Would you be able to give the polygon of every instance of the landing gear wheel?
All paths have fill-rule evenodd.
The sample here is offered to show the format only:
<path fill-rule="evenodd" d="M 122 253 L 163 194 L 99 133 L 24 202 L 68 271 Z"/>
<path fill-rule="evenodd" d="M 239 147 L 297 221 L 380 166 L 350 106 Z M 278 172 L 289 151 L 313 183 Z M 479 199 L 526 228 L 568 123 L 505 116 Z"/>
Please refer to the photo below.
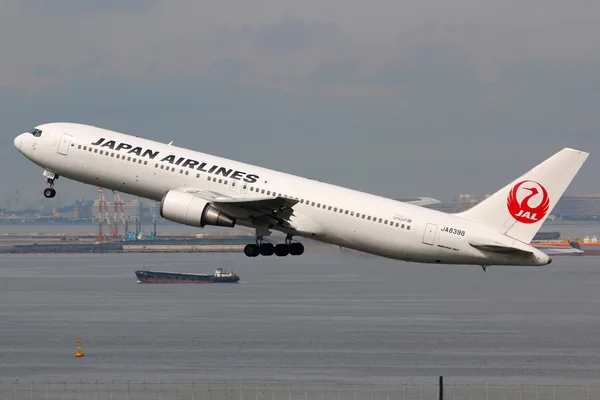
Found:
<path fill-rule="evenodd" d="M 245 246 L 244 251 L 245 255 L 248 257 L 256 257 L 260 254 L 258 245 L 253 244 L 249 244 Z"/>
<path fill-rule="evenodd" d="M 273 255 L 274 251 L 274 245 L 271 243 L 267 243 L 269 242 L 260 244 L 259 249 L 261 255 L 264 256 L 269 256 Z"/>
<path fill-rule="evenodd" d="M 275 256 L 276 255 L 280 257 L 284 257 L 288 255 L 290 253 L 290 249 L 288 245 L 286 244 L 277 244 L 274 249 Z"/>
<path fill-rule="evenodd" d="M 56 194 L 56 193 L 55 189 L 51 188 L 46 188 L 43 193 L 46 198 L 54 198 Z"/>
<path fill-rule="evenodd" d="M 304 251 L 304 247 L 301 243 L 295 242 L 296 243 L 291 243 L 289 246 L 289 254 L 293 256 L 297 256 L 302 255 Z"/>

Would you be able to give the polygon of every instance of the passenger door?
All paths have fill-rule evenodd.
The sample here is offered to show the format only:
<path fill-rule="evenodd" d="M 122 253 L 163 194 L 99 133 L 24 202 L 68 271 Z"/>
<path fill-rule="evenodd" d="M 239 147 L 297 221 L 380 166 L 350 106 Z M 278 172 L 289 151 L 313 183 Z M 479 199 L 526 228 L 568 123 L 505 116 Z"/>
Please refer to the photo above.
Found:
<path fill-rule="evenodd" d="M 59 154 L 67 156 L 69 148 L 71 144 L 72 136 L 68 134 L 62 134 L 61 138 L 58 145 L 58 149 L 57 150 Z"/>
<path fill-rule="evenodd" d="M 437 226 L 436 224 L 428 223 L 425 228 L 425 230 L 422 241 L 425 244 L 429 245 L 433 245 L 435 240 L 435 238 L 437 231 Z"/>

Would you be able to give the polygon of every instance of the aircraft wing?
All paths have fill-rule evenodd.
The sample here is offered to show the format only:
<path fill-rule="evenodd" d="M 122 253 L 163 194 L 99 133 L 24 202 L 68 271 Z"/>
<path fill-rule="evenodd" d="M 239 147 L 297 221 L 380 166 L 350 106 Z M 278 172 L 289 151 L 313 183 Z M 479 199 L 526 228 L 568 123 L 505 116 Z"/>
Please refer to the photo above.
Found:
<path fill-rule="evenodd" d="M 284 197 L 274 197 L 270 196 L 254 197 L 250 199 L 244 198 L 233 197 L 220 193 L 206 190 L 191 188 L 180 188 L 179 191 L 192 194 L 210 202 L 216 207 L 229 214 L 238 218 L 254 220 L 260 224 L 261 220 L 264 224 L 275 223 L 281 224 L 286 223 L 293 214 L 293 210 L 291 207 L 299 202 L 298 200 Z"/>
<path fill-rule="evenodd" d="M 439 200 L 428 197 L 412 197 L 408 198 L 400 198 L 395 200 L 402 202 L 416 205 L 421 206 L 436 204 L 442 203 Z"/>

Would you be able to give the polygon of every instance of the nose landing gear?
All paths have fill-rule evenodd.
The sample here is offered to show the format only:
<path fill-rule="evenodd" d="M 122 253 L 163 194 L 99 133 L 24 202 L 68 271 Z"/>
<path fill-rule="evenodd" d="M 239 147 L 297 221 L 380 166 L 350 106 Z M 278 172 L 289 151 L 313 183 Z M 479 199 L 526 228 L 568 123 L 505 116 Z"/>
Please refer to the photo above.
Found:
<path fill-rule="evenodd" d="M 56 190 L 53 188 L 55 180 L 58 179 L 58 175 L 56 175 L 53 173 L 49 171 L 45 170 L 43 174 L 46 178 L 46 183 L 47 183 L 51 186 L 48 188 L 44 189 L 43 193 L 46 198 L 54 198 L 56 194 Z"/>

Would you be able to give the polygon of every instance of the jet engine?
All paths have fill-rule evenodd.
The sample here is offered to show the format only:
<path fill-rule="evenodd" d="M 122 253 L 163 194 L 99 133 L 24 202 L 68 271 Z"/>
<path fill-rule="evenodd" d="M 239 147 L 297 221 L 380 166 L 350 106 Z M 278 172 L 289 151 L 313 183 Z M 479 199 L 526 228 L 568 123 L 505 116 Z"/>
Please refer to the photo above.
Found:
<path fill-rule="evenodd" d="M 236 223 L 236 219 L 223 213 L 216 208 L 208 201 L 189 193 L 170 190 L 163 196 L 160 206 L 160 213 L 161 217 L 174 222 L 196 227 L 203 227 L 207 225 L 230 227 L 234 227 Z"/>

